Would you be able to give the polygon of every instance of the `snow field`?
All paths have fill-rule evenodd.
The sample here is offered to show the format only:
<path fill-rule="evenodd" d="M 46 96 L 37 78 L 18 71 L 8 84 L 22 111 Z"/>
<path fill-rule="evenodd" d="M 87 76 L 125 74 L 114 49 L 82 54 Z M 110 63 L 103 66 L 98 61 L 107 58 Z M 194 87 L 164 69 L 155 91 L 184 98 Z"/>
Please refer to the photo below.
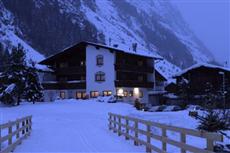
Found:
<path fill-rule="evenodd" d="M 25 103 L 16 107 L 0 107 L 0 124 L 12 120 L 29 115 L 33 115 L 32 119 L 33 123 L 31 136 L 24 140 L 21 145 L 17 146 L 15 152 L 94 152 L 145 152 L 145 146 L 134 146 L 132 140 L 126 141 L 124 136 L 119 137 L 119 136 L 108 129 L 108 112 L 135 117 L 176 126 L 195 129 L 197 125 L 197 121 L 194 119 L 188 116 L 188 111 L 170 112 L 147 112 L 137 111 L 132 105 L 123 103 L 104 103 L 96 102 L 96 100 L 62 100 L 54 102 L 49 102 L 33 104 Z M 205 148 L 205 141 L 196 137 L 188 136 L 187 141 L 188 143 L 201 148 Z M 179 133 L 168 131 L 167 133 L 168 137 L 176 140 L 180 139 Z M 168 145 L 168 151 L 171 153 L 175 153 L 180 152 L 178 148 Z M 158 141 L 152 139 L 152 144 L 160 148 L 162 144 Z M 161 135 L 160 129 L 156 128 L 152 128 L 153 134 Z M 141 139 L 145 140 L 147 136 L 139 135 Z M 140 124 L 140 128 L 147 128 Z"/>

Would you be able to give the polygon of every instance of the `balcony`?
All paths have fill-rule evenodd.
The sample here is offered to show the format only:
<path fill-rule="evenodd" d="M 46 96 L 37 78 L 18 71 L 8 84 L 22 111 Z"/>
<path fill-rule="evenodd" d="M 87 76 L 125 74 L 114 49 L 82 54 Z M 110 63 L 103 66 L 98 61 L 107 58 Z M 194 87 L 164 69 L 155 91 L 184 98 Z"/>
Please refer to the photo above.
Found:
<path fill-rule="evenodd" d="M 86 89 L 86 82 L 84 81 L 72 81 L 60 82 L 54 81 L 51 81 L 47 82 L 43 82 L 42 85 L 45 90 L 54 90 L 69 89 Z"/>
<path fill-rule="evenodd" d="M 116 80 L 115 82 L 115 86 L 118 87 L 139 87 L 148 88 L 152 88 L 154 87 L 154 83 L 152 82 L 142 82 L 134 80 Z"/>
<path fill-rule="evenodd" d="M 141 66 L 133 65 L 129 65 L 115 64 L 115 69 L 116 71 L 131 72 L 136 72 L 149 73 L 153 73 L 154 68 L 150 66 Z"/>
<path fill-rule="evenodd" d="M 77 67 L 72 67 L 60 68 L 56 68 L 55 71 L 57 75 L 64 75 L 62 74 L 66 75 L 77 74 L 82 74 L 86 73 L 86 67 L 84 66 L 81 66 Z"/>

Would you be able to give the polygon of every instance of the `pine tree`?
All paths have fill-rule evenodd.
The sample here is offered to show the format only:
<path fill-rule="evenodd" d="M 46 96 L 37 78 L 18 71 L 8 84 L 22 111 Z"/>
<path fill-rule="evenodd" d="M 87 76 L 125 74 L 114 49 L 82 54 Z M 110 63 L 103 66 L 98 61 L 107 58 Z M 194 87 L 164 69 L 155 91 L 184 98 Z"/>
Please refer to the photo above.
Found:
<path fill-rule="evenodd" d="M 184 101 L 185 102 L 181 103 L 181 107 L 184 108 L 186 107 L 189 102 L 191 96 L 190 93 L 190 83 L 187 79 L 183 78 L 178 82 L 178 92 L 176 93 L 179 97 L 183 99 Z"/>
<path fill-rule="evenodd" d="M 21 45 L 17 45 L 19 46 L 17 48 L 13 48 L 9 58 L 9 64 L 6 65 L 6 68 L 2 75 L 2 80 L 3 80 L 1 100 L 4 103 L 12 103 L 10 102 L 12 101 L 7 98 L 9 94 L 14 99 L 18 106 L 20 103 L 20 101 L 24 91 L 25 87 L 25 80 L 26 76 L 25 74 L 26 70 L 25 53 Z M 11 93 L 4 92 L 11 84 L 15 84 L 14 92 L 9 92 Z M 12 104 L 14 104 L 13 102 Z M 8 100 L 10 101 L 7 101 Z"/>
<path fill-rule="evenodd" d="M 36 68 L 35 67 L 35 63 L 31 61 L 32 62 L 30 62 L 32 66 L 31 67 L 27 67 L 26 72 L 27 77 L 26 78 L 26 84 L 24 96 L 27 101 L 35 103 L 35 101 L 39 101 L 43 97 L 42 88 L 41 84 L 40 84 Z"/>

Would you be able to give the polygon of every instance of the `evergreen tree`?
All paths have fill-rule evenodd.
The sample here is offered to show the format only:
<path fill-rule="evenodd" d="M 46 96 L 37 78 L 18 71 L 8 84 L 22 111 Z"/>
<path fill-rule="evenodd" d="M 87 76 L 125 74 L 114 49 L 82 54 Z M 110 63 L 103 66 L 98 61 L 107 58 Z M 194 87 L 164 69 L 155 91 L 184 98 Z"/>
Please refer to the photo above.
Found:
<path fill-rule="evenodd" d="M 35 101 L 39 101 L 43 97 L 42 88 L 41 84 L 40 84 L 36 68 L 35 67 L 35 63 L 31 61 L 32 62 L 30 62 L 32 66 L 31 67 L 27 67 L 26 72 L 27 77 L 26 78 L 26 84 L 24 96 L 27 101 L 35 103 Z"/>
<path fill-rule="evenodd" d="M 7 101 L 5 101 L 9 99 L 4 97 L 7 97 L 9 93 L 10 94 L 17 104 L 18 105 L 19 105 L 25 88 L 26 74 L 26 70 L 25 53 L 21 45 L 17 45 L 19 46 L 17 48 L 13 48 L 9 58 L 9 64 L 6 65 L 6 69 L 2 74 L 3 85 L 2 86 L 2 90 L 1 100 L 2 101 L 9 104 L 11 100 Z M 15 84 L 14 92 L 8 92 L 10 93 L 4 92 L 11 84 Z"/>
<path fill-rule="evenodd" d="M 182 77 L 182 78 L 178 83 L 178 92 L 176 93 L 179 97 L 183 99 L 184 101 L 185 102 L 181 103 L 181 107 L 184 108 L 186 107 L 189 102 L 191 96 L 190 89 L 190 82 L 186 79 Z"/>

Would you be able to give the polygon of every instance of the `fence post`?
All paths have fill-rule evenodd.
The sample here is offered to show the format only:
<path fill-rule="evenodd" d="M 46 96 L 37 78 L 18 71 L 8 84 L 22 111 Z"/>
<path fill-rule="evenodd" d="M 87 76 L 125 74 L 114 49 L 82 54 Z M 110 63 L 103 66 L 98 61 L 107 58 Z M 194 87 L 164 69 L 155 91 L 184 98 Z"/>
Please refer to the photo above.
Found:
<path fill-rule="evenodd" d="M 125 139 L 128 140 L 129 140 L 129 135 L 128 137 L 129 133 L 129 121 L 126 117 L 126 134 Z"/>
<path fill-rule="evenodd" d="M 23 131 L 22 129 L 22 135 L 26 134 L 25 133 L 25 127 L 24 129 L 25 125 L 25 121 L 23 119 L 22 124 Z"/>
<path fill-rule="evenodd" d="M 29 131 L 29 122 L 27 117 L 26 122 L 26 133 L 30 132 Z"/>
<path fill-rule="evenodd" d="M 167 151 L 167 146 L 166 142 L 162 141 L 162 147 L 163 151 Z M 162 128 L 162 137 L 165 138 L 167 137 L 166 130 L 165 128 Z"/>
<path fill-rule="evenodd" d="M 138 145 L 138 141 L 135 139 L 138 139 L 138 120 L 135 120 L 134 131 L 135 129 L 135 136 L 134 145 L 138 146 L 136 145 Z"/>
<path fill-rule="evenodd" d="M 8 128 L 8 134 L 9 136 L 8 141 L 8 145 L 11 145 L 12 143 L 12 125 L 10 121 L 9 124 L 10 126 Z"/>
<path fill-rule="evenodd" d="M 213 144 L 213 140 L 209 139 L 207 139 L 207 150 L 209 151 L 213 151 L 214 145 Z"/>
<path fill-rule="evenodd" d="M 32 130 L 32 117 L 31 115 L 29 119 L 30 124 L 29 128 L 30 126 L 30 130 Z"/>
<path fill-rule="evenodd" d="M 116 133 L 117 129 L 116 131 L 116 116 L 114 114 L 114 121 L 113 125 L 114 123 L 114 128 L 113 132 Z"/>
<path fill-rule="evenodd" d="M 109 112 L 109 129 L 110 131 L 112 126 L 111 122 L 112 118 L 111 119 L 111 114 Z"/>
<path fill-rule="evenodd" d="M 20 125 L 20 124 L 17 119 L 16 126 L 17 134 L 16 135 L 16 139 L 19 139 L 20 133 L 19 129 Z"/>
<path fill-rule="evenodd" d="M 118 120 L 118 136 L 121 136 L 121 117 L 119 115 Z"/>
<path fill-rule="evenodd" d="M 186 143 L 186 135 L 183 133 L 181 133 L 180 136 L 181 143 L 187 144 Z M 186 153 L 186 150 L 182 149 L 181 148 L 181 153 Z"/>
<path fill-rule="evenodd" d="M 151 148 L 149 146 L 151 143 L 151 128 L 150 124 L 146 124 L 147 128 L 147 134 L 146 135 L 147 139 L 146 152 L 151 153 Z"/>
<path fill-rule="evenodd" d="M 2 139 L 1 135 L 1 131 L 2 129 L 1 128 L 1 124 L 0 127 L 0 152 L 1 150 L 2 145 L 1 144 L 2 144 L 1 137 Z"/>

